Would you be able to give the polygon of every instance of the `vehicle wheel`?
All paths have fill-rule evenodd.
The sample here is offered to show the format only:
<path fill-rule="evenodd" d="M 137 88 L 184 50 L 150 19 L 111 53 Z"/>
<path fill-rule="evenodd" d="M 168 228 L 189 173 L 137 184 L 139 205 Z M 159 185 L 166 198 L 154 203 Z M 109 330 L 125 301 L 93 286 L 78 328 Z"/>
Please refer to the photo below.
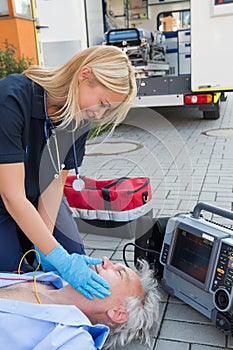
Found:
<path fill-rule="evenodd" d="M 227 99 L 227 94 L 225 93 L 221 93 L 220 100 L 221 102 L 225 102 Z"/>
<path fill-rule="evenodd" d="M 212 110 L 203 111 L 203 119 L 208 120 L 215 120 L 219 119 L 220 115 L 220 110 L 219 103 L 217 103 L 214 107 L 214 109 Z"/>

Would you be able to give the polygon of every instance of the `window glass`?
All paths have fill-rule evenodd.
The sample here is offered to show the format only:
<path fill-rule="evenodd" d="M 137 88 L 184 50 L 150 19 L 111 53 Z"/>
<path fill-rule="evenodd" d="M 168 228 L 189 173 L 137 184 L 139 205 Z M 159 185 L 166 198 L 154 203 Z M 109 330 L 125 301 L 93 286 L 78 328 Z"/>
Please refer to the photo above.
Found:
<path fill-rule="evenodd" d="M 228 3 L 233 3 L 233 0 L 215 0 L 215 5 L 227 4 Z"/>
<path fill-rule="evenodd" d="M 165 32 L 172 32 L 182 29 L 186 29 L 190 28 L 190 10 L 179 10 L 181 11 L 167 12 L 163 12 L 159 14 L 157 20 L 157 24 L 158 30 Z"/>
<path fill-rule="evenodd" d="M 31 4 L 31 0 L 14 0 L 15 9 L 16 13 L 16 15 L 20 16 L 24 16 L 32 18 L 32 11 Z"/>
<path fill-rule="evenodd" d="M 7 15 L 8 15 L 8 1 L 6 0 L 0 0 L 0 16 Z"/>

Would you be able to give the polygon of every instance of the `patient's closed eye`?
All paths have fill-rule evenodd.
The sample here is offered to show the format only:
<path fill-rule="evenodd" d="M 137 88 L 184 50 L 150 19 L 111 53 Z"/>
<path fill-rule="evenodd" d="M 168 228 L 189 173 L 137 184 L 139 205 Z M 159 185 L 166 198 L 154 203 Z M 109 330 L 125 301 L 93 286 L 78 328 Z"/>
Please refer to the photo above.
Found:
<path fill-rule="evenodd" d="M 123 280 L 124 278 L 124 274 L 125 276 L 126 272 L 124 268 L 125 267 L 120 267 L 116 268 L 116 272 Z"/>

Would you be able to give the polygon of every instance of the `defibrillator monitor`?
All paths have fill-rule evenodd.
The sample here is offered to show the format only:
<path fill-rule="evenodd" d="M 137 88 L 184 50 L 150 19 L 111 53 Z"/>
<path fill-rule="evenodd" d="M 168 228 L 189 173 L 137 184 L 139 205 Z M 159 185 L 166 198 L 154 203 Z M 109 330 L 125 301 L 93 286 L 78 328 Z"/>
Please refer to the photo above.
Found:
<path fill-rule="evenodd" d="M 187 229 L 177 228 L 175 236 L 174 243 L 172 249 L 172 253 L 170 259 L 170 265 L 179 271 L 187 275 L 204 284 L 205 284 L 208 269 L 212 250 L 214 243 L 214 237 L 208 235 L 200 232 L 195 234 L 188 231 Z"/>
<path fill-rule="evenodd" d="M 177 297 L 197 310 L 207 317 L 211 319 L 213 323 L 226 334 L 233 334 L 233 231 L 230 225 L 226 226 L 210 220 L 205 219 L 200 215 L 201 209 L 230 220 L 232 225 L 233 217 L 233 212 L 204 203 L 198 203 L 191 213 L 177 215 L 169 219 L 167 223 L 160 257 L 160 261 L 163 266 L 163 275 L 161 281 L 163 288 L 171 295 Z"/>

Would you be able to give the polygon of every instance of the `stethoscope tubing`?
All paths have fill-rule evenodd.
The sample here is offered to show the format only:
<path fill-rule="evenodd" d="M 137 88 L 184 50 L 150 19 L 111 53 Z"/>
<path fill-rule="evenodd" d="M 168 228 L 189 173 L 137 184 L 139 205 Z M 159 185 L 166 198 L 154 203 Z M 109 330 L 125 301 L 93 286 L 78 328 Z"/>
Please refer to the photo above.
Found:
<path fill-rule="evenodd" d="M 55 128 L 53 123 L 49 117 L 47 111 L 46 95 L 46 91 L 44 91 L 44 112 L 45 116 L 44 129 L 44 134 L 46 143 L 53 167 L 56 173 L 55 172 L 55 177 L 59 176 L 63 168 L 65 167 L 64 164 L 60 164 L 60 158 L 58 144 Z M 71 131 L 72 137 L 72 148 L 74 163 L 75 172 L 77 179 L 75 180 L 81 181 L 80 187 L 81 191 L 84 185 L 83 181 L 79 177 L 79 172 L 77 158 L 75 144 L 75 139 L 74 132 L 73 130 Z M 49 134 L 48 130 L 50 130 L 54 139 L 55 147 L 56 148 L 57 166 L 56 166 L 50 147 Z M 77 190 L 75 184 L 73 189 Z"/>

